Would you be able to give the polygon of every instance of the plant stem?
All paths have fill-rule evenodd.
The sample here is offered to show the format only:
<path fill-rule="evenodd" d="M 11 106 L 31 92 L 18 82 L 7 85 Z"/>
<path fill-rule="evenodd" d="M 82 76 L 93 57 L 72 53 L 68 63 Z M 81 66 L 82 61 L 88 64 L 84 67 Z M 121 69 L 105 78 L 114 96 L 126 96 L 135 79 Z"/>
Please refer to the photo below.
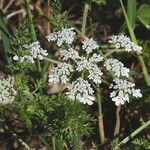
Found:
<path fill-rule="evenodd" d="M 53 150 L 56 150 L 56 146 L 55 137 L 52 137 L 52 144 Z"/>
<path fill-rule="evenodd" d="M 123 139 L 114 149 L 115 150 L 119 149 L 119 147 L 125 144 L 131 139 L 134 137 L 143 130 L 150 125 L 150 120 L 148 121 L 137 129 L 133 132 L 132 133 L 132 134 Z"/>
<path fill-rule="evenodd" d="M 46 57 L 44 57 L 44 59 L 52 63 L 56 64 L 60 63 L 60 62 Z"/>
<path fill-rule="evenodd" d="M 124 5 L 122 1 L 123 0 L 120 0 L 121 5 L 124 15 L 127 25 L 129 32 L 130 35 L 133 42 L 137 44 L 137 39 L 136 38 L 133 30 L 130 22 L 128 16 L 124 7 Z M 138 53 L 137 52 L 137 56 L 140 62 L 144 77 L 145 81 L 146 82 L 149 87 L 150 85 L 150 77 L 147 70 L 145 63 L 142 56 Z"/>
<path fill-rule="evenodd" d="M 114 133 L 114 137 L 118 136 L 120 131 L 120 115 L 121 105 L 119 105 L 116 109 L 116 121 Z M 119 137 L 117 137 L 113 142 L 113 147 L 117 145 L 119 142 Z"/>
<path fill-rule="evenodd" d="M 101 100 L 101 96 L 99 92 L 100 88 L 99 84 L 97 84 L 96 87 L 96 95 L 98 106 L 98 123 L 99 131 L 100 143 L 103 144 L 105 143 L 105 135 L 104 131 L 103 116 L 102 111 Z"/>
<path fill-rule="evenodd" d="M 33 23 L 33 19 L 32 14 L 30 8 L 29 1 L 27 0 L 25 0 L 25 2 L 28 14 L 30 22 L 31 33 L 33 40 L 33 41 L 37 41 L 37 38 L 35 28 Z M 40 61 L 37 57 L 37 67 L 39 72 L 41 72 L 42 71 Z"/>
<path fill-rule="evenodd" d="M 89 7 L 90 6 L 86 3 L 85 3 L 83 15 L 82 22 L 82 27 L 81 31 L 82 37 L 85 37 L 86 27 L 87 19 Z"/>

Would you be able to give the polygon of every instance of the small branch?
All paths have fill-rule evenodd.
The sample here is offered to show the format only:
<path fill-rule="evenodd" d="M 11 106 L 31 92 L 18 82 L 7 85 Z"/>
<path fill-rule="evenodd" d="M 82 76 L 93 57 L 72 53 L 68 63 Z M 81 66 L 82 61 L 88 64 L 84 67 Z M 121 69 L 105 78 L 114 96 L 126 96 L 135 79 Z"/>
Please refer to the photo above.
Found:
<path fill-rule="evenodd" d="M 143 130 L 150 125 L 150 120 L 148 121 L 137 129 L 133 132 L 132 133 L 132 134 L 123 139 L 114 149 L 115 150 L 119 149 L 119 147 L 125 144 L 131 139 L 141 132 Z"/>
<path fill-rule="evenodd" d="M 7 9 L 10 7 L 15 0 L 10 0 L 9 2 L 3 10 L 3 13 L 6 13 Z"/>
<path fill-rule="evenodd" d="M 11 13 L 6 16 L 7 19 L 9 19 L 14 16 L 18 14 L 20 14 L 24 12 L 24 9 L 20 9 L 22 10 L 18 10 Z"/>

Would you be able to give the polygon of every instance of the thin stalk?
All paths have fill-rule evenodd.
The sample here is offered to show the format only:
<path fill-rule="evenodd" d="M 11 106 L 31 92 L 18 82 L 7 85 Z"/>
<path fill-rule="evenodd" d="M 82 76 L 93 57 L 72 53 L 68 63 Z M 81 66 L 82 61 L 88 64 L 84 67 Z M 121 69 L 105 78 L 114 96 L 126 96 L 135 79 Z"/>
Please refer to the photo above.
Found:
<path fill-rule="evenodd" d="M 127 25 L 129 32 L 130 35 L 133 42 L 137 44 L 137 40 L 133 30 L 127 14 L 123 3 L 122 0 L 120 0 L 121 5 L 124 15 Z M 137 52 L 137 56 L 141 65 L 142 71 L 144 76 L 145 82 L 146 82 L 149 87 L 150 85 L 150 75 L 149 77 L 148 71 L 146 67 L 145 63 L 142 56 L 138 53 Z"/>
<path fill-rule="evenodd" d="M 30 8 L 29 1 L 27 0 L 25 0 L 25 2 L 28 14 L 30 22 L 31 34 L 34 41 L 37 41 L 37 38 L 35 28 L 33 23 L 33 19 L 32 14 Z M 40 61 L 37 57 L 37 67 L 39 72 L 41 72 L 42 71 Z"/>
<path fill-rule="evenodd" d="M 86 27 L 87 19 L 89 7 L 90 6 L 86 3 L 85 3 L 83 15 L 82 20 L 82 30 L 81 28 L 82 37 L 85 37 Z"/>
<path fill-rule="evenodd" d="M 116 121 L 114 133 L 114 137 L 118 136 L 120 131 L 120 115 L 121 105 L 117 107 L 116 110 Z M 119 137 L 117 137 L 113 142 L 113 147 L 117 145 L 119 142 Z"/>
<path fill-rule="evenodd" d="M 105 143 L 105 136 L 104 129 L 103 116 L 102 111 L 101 98 L 100 91 L 99 93 L 100 87 L 98 83 L 96 86 L 96 95 L 98 106 L 98 123 L 99 131 L 100 143 L 103 144 Z"/>
<path fill-rule="evenodd" d="M 60 63 L 60 62 L 46 57 L 43 58 L 49 62 L 56 64 Z"/>
<path fill-rule="evenodd" d="M 56 150 L 56 142 L 55 137 L 52 137 L 52 144 L 53 150 Z"/>
<path fill-rule="evenodd" d="M 47 0 L 47 17 L 50 19 L 51 14 L 50 3 L 51 0 Z M 47 28 L 46 33 L 47 35 L 51 33 L 51 28 L 50 21 L 48 19 L 46 26 L 46 30 Z"/>
<path fill-rule="evenodd" d="M 120 147 L 121 146 L 125 144 L 131 139 L 133 138 L 143 130 L 149 126 L 150 126 L 150 120 L 148 121 L 137 129 L 133 132 L 132 133 L 132 134 L 123 139 L 114 149 L 115 150 L 119 149 Z"/>

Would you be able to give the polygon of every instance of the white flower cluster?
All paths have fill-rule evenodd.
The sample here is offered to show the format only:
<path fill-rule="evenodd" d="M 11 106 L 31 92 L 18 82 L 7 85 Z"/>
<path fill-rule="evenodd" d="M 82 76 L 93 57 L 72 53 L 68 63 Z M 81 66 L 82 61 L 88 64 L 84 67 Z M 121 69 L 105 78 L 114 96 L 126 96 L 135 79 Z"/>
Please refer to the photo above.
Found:
<path fill-rule="evenodd" d="M 118 79 L 118 78 L 114 80 L 115 84 L 116 85 L 112 84 L 111 83 L 110 88 L 114 89 L 112 90 L 114 91 L 110 93 L 110 97 L 112 98 L 112 101 L 114 101 L 116 106 L 123 105 L 126 101 L 129 102 L 129 97 L 130 95 L 137 98 L 141 98 L 142 96 L 141 91 L 140 93 L 140 89 L 135 89 L 134 86 L 135 88 L 135 84 L 122 79 Z"/>
<path fill-rule="evenodd" d="M 61 45 L 66 43 L 67 44 L 72 44 L 72 43 L 74 39 L 75 32 L 74 31 L 73 32 L 74 28 L 68 28 L 70 29 L 65 28 L 63 29 L 62 30 L 62 31 L 55 32 L 47 36 L 46 37 L 49 42 L 54 41 L 56 41 L 58 46 L 60 47 Z"/>
<path fill-rule="evenodd" d="M 98 69 L 97 63 L 101 62 L 103 59 L 103 57 L 99 54 L 93 53 L 92 56 L 89 56 L 89 52 L 90 53 L 97 48 L 98 48 L 98 44 L 91 38 L 91 39 L 86 38 L 84 42 L 83 40 L 82 50 L 85 51 L 88 57 L 87 58 L 82 56 L 80 56 L 78 51 L 72 48 L 70 48 L 67 50 L 62 50 L 60 51 L 60 55 L 64 61 L 73 60 L 73 61 L 75 65 L 75 70 L 79 71 L 77 72 L 82 72 L 86 71 L 87 75 L 88 75 L 87 78 L 93 82 L 97 84 L 98 82 L 100 85 L 101 81 L 101 77 L 103 74 L 99 68 Z M 77 99 L 81 102 L 85 104 L 86 103 L 90 105 L 93 104 L 94 99 L 96 99 L 90 94 L 93 94 L 93 89 L 91 88 L 89 83 L 81 78 L 79 78 L 75 81 L 73 81 L 68 90 L 70 90 L 67 94 L 70 99 Z M 73 70 L 71 66 L 71 65 L 64 63 L 61 63 L 61 65 L 59 64 L 58 63 L 57 67 L 52 70 L 52 72 L 49 76 L 49 82 L 54 83 L 56 83 L 61 82 L 65 84 L 68 83 L 69 79 L 68 78 Z M 57 39 L 53 40 L 57 33 L 58 34 L 62 32 L 63 31 L 52 34 L 54 35 L 51 34 L 49 41 L 55 41 Z M 64 41 L 67 43 L 67 41 L 66 41 L 62 39 L 62 41 L 60 45 L 63 44 Z M 58 43 L 58 38 L 57 41 Z"/>
<path fill-rule="evenodd" d="M 102 60 L 100 59 L 101 60 L 96 60 L 96 58 L 94 62 L 93 57 L 89 58 L 89 62 L 85 57 L 83 57 L 78 61 L 77 62 L 77 66 L 76 70 L 80 72 L 84 70 L 87 70 L 89 72 L 88 79 L 92 80 L 93 82 L 97 84 L 98 82 L 100 85 L 101 81 L 101 77 L 103 74 L 99 68 L 98 67 L 96 63 L 94 63 Z"/>
<path fill-rule="evenodd" d="M 129 51 L 141 52 L 142 48 L 143 47 L 139 46 L 133 42 L 132 42 L 130 38 L 124 35 L 113 35 L 109 41 L 109 43 L 115 44 L 116 49 L 123 48 L 126 50 L 124 51 L 131 52 Z"/>
<path fill-rule="evenodd" d="M 56 67 L 51 70 L 51 74 L 49 76 L 49 82 L 52 83 L 57 83 L 61 82 L 65 84 L 69 81 L 69 77 L 72 71 L 73 72 L 74 71 L 72 65 L 65 63 L 60 63 L 56 66 L 58 67 Z"/>
<path fill-rule="evenodd" d="M 109 58 L 111 59 L 107 59 L 104 64 L 104 65 L 106 68 L 106 69 L 110 71 L 111 70 L 114 72 L 115 76 L 119 78 L 119 77 L 123 76 L 121 77 L 129 77 L 129 75 L 130 69 L 129 69 L 123 66 L 125 65 L 119 61 L 120 60 Z"/>
<path fill-rule="evenodd" d="M 68 87 L 69 91 L 69 92 L 66 93 L 70 99 L 74 100 L 78 100 L 82 103 L 85 104 L 92 105 L 94 100 L 95 100 L 95 97 L 93 95 L 94 92 L 92 88 L 91 89 L 91 85 L 88 83 L 89 82 L 81 78 L 78 78 L 76 81 L 72 82 L 72 84 Z"/>
<path fill-rule="evenodd" d="M 60 51 L 60 54 L 64 61 L 66 61 L 70 59 L 75 60 L 79 58 L 80 58 L 79 55 L 79 53 L 75 50 L 72 48 L 67 49 L 69 50 L 64 50 Z"/>
<path fill-rule="evenodd" d="M 98 48 L 99 48 L 99 47 L 96 41 L 94 41 L 91 37 L 90 39 L 86 38 L 83 42 L 82 49 L 86 51 L 87 53 L 88 54 L 92 52 L 94 50 Z"/>
<path fill-rule="evenodd" d="M 31 62 L 32 63 L 36 62 L 34 60 L 34 59 L 39 58 L 41 60 L 43 60 L 45 56 L 47 56 L 48 55 L 47 50 L 43 50 L 40 45 L 38 41 L 34 42 L 33 43 L 29 45 L 27 45 L 23 46 L 27 49 L 30 49 L 31 50 L 29 55 L 24 55 L 24 56 L 19 58 L 16 54 L 13 58 L 15 60 L 20 60 L 20 62 L 22 62 L 26 60 Z"/>
<path fill-rule="evenodd" d="M 4 78 L 0 79 L 0 105 L 5 105 L 11 103 L 15 100 L 15 97 L 17 93 L 14 88 L 14 82 L 15 82 L 13 77 L 9 76 L 6 78 Z"/>
<path fill-rule="evenodd" d="M 99 54 L 94 53 L 92 56 L 92 57 L 89 58 L 89 62 L 93 63 L 97 63 L 102 61 L 103 59 L 103 57 Z"/>
<path fill-rule="evenodd" d="M 52 83 L 56 83 L 61 82 L 67 85 L 68 89 L 68 92 L 66 93 L 70 99 L 75 100 L 77 100 L 76 99 L 85 104 L 92 105 L 95 98 L 93 95 L 94 91 L 91 86 L 90 82 L 87 81 L 89 80 L 95 84 L 99 84 L 102 83 L 101 78 L 103 74 L 99 67 L 98 68 L 98 64 L 103 61 L 103 58 L 101 54 L 94 53 L 93 50 L 95 50 L 99 48 L 97 42 L 92 39 L 85 38 L 85 39 L 82 43 L 82 49 L 77 51 L 73 48 L 66 49 L 60 51 L 60 55 L 65 63 L 60 63 L 54 68 L 49 76 L 49 82 Z M 132 96 L 137 98 L 142 96 L 139 89 L 135 89 L 135 84 L 132 83 L 122 79 L 119 78 L 122 77 L 129 77 L 129 74 L 130 70 L 124 66 L 125 65 L 118 60 L 116 59 L 108 59 L 104 62 L 103 66 L 104 65 L 108 71 L 113 71 L 117 79 L 113 79 L 115 84 L 111 84 L 110 88 L 112 88 L 114 92 L 111 92 L 110 96 L 117 106 L 121 105 L 119 104 L 124 104 L 126 101 L 129 102 L 129 96 Z M 73 42 L 75 33 L 73 32 L 73 28 L 69 28 L 71 29 L 64 29 L 61 31 L 53 33 L 47 36 L 48 41 L 56 41 L 58 46 L 60 46 L 63 44 L 72 44 Z M 113 36 L 109 42 L 115 44 L 116 48 L 125 48 L 126 51 L 135 51 L 139 52 L 143 49 L 141 47 L 135 44 L 127 37 L 123 35 L 118 35 L 120 36 Z M 76 80 L 69 84 L 70 80 L 69 78 L 72 74 L 73 71 L 78 71 L 82 77 L 78 77 Z M 74 66 L 74 70 L 72 66 L 72 65 L 65 62 L 67 62 L 72 63 Z"/>

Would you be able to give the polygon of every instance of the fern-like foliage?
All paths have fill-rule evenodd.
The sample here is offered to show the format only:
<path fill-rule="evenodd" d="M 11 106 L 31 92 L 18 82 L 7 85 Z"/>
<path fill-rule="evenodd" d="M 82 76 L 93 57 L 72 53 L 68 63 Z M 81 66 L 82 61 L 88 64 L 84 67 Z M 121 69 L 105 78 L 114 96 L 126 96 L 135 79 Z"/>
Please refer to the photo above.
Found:
<path fill-rule="evenodd" d="M 53 0 L 51 3 L 51 10 L 52 14 L 50 20 L 52 27 L 56 30 L 60 29 L 64 27 L 66 27 L 66 28 L 71 26 L 71 23 L 67 20 L 68 16 L 68 12 L 66 11 L 62 11 L 62 7 L 61 2 L 60 0 Z"/>
<path fill-rule="evenodd" d="M 131 143 L 134 145 L 134 149 L 137 150 L 150 150 L 150 141 L 149 141 L 145 139 L 139 138 L 141 139 L 136 139 Z"/>
<path fill-rule="evenodd" d="M 19 56 L 23 56 L 27 54 L 28 54 L 28 52 L 26 48 L 24 48 L 24 45 L 28 44 L 32 42 L 32 37 L 30 31 L 30 22 L 29 20 L 25 20 L 25 22 L 19 25 L 18 30 L 17 28 L 14 35 L 11 39 L 11 50 L 9 51 L 9 55 L 11 59 L 11 65 L 9 67 L 13 70 L 18 70 L 22 71 L 26 70 L 26 69 L 31 67 L 30 63 L 20 63 L 18 62 L 17 66 L 16 63 L 12 63 L 15 61 L 11 58 L 14 58 L 12 57 L 16 55 Z"/>

